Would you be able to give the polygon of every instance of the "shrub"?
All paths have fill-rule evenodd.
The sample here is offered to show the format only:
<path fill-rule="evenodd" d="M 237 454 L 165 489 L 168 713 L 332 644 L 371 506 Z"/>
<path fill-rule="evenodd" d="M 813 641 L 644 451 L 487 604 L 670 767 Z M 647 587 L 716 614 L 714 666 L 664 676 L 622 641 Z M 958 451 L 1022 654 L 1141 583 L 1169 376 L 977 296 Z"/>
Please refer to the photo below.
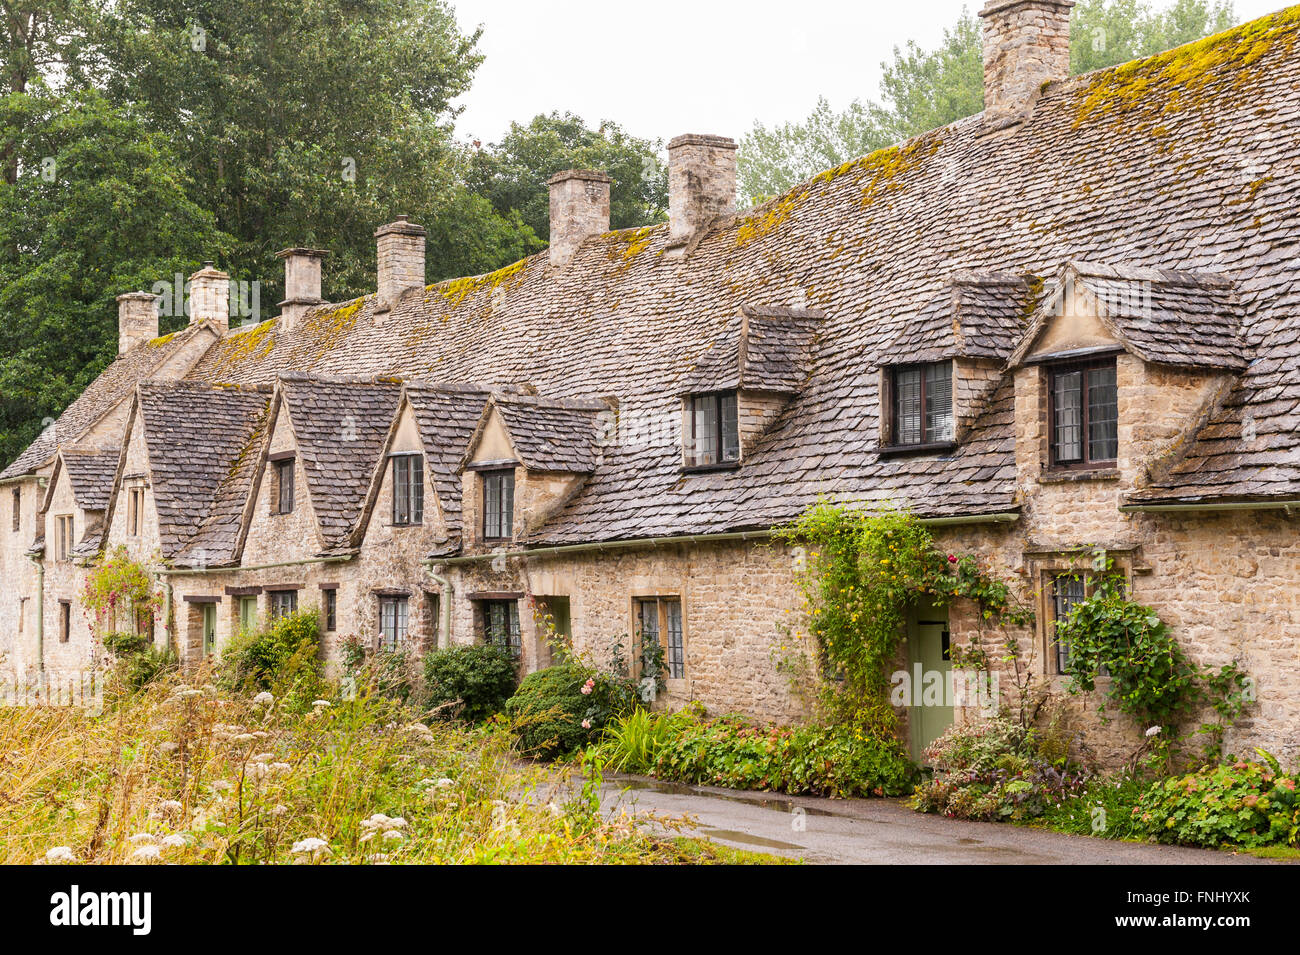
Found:
<path fill-rule="evenodd" d="M 1121 840 L 1131 839 L 1142 835 L 1136 824 L 1134 809 L 1149 783 L 1133 773 L 1124 773 L 1110 778 L 1095 778 L 1087 782 L 1081 792 L 1058 803 L 1047 806 L 1035 824 L 1055 831 Z"/>
<path fill-rule="evenodd" d="M 635 687 L 628 681 L 604 674 L 579 663 L 574 662 L 539 670 L 526 676 L 506 705 L 506 713 L 511 718 L 520 747 L 526 754 L 543 758 L 566 757 L 593 741 L 611 720 L 631 711 L 636 701 Z"/>
<path fill-rule="evenodd" d="M 319 615 L 317 609 L 309 608 L 279 617 L 268 630 L 239 634 L 222 652 L 219 672 L 222 683 L 229 687 L 249 691 L 269 690 L 281 697 L 310 700 L 320 686 L 319 639 Z"/>
<path fill-rule="evenodd" d="M 104 635 L 103 642 L 114 663 L 114 671 L 130 690 L 139 690 L 161 677 L 173 672 L 178 666 L 177 657 L 171 649 L 159 649 L 154 646 L 151 636 L 124 632 L 112 632 Z"/>
<path fill-rule="evenodd" d="M 469 645 L 431 651 L 424 658 L 424 674 L 429 706 L 440 715 L 453 716 L 469 722 L 480 722 L 503 710 L 517 685 L 517 669 L 507 649 L 494 645 Z"/>
<path fill-rule="evenodd" d="M 733 716 L 707 722 L 693 721 L 661 746 L 654 767 L 655 776 L 682 781 L 744 789 L 833 796 L 899 795 L 907 793 L 916 770 L 896 738 L 873 738 L 842 726 L 768 727 Z"/>
<path fill-rule="evenodd" d="M 1158 841 L 1203 846 L 1235 844 L 1247 847 L 1300 845 L 1300 801 L 1297 797 L 1297 773 L 1283 773 L 1275 757 L 1258 750 L 1261 760 L 1222 764 L 1154 784 L 1143 796 L 1134 810 L 1135 825 L 1141 833 Z"/>

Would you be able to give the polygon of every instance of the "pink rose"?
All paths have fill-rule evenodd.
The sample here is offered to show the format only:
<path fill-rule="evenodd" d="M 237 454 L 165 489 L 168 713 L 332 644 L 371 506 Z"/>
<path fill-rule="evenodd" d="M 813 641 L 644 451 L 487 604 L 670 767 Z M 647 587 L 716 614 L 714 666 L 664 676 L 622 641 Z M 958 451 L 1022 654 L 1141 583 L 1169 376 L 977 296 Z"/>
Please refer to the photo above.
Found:
<path fill-rule="evenodd" d="M 584 729 L 591 729 L 591 723 L 590 719 L 584 719 L 581 724 Z"/>

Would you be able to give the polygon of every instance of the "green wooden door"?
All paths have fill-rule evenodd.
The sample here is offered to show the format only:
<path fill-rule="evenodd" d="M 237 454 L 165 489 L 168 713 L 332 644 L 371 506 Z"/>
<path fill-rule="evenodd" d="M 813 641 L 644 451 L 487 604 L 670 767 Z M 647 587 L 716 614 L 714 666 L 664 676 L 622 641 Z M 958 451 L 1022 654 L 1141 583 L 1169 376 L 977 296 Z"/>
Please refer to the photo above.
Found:
<path fill-rule="evenodd" d="M 203 609 L 202 631 L 203 653 L 206 657 L 214 652 L 216 643 L 217 604 L 213 603 L 206 603 L 202 605 Z"/>
<path fill-rule="evenodd" d="M 909 622 L 909 654 L 911 665 L 909 677 L 911 695 L 909 714 L 913 758 L 922 762 L 924 749 L 953 723 L 953 691 L 950 652 L 950 638 L 945 608 L 920 608 Z"/>

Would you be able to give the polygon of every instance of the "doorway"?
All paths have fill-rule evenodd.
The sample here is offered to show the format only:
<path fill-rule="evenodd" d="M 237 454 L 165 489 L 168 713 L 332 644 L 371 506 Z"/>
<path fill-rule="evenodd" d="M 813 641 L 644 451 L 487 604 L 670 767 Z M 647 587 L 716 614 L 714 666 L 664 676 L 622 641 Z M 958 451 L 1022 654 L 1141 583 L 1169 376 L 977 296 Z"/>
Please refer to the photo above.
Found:
<path fill-rule="evenodd" d="M 913 759 L 922 764 L 926 748 L 953 724 L 953 688 L 950 633 L 946 606 L 921 605 L 913 609 L 908 618 L 909 671 L 907 685 L 910 692 L 908 715 Z"/>

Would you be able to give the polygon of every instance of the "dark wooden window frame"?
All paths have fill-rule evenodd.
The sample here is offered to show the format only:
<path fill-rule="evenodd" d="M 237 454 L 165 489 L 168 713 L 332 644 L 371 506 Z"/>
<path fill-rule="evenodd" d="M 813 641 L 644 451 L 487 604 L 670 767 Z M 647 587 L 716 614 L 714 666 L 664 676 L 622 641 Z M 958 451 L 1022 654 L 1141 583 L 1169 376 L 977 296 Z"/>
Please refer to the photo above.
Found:
<path fill-rule="evenodd" d="M 685 466 L 687 470 L 703 470 L 733 468 L 739 466 L 741 455 L 739 428 L 739 394 L 734 389 L 688 395 L 685 400 Z M 714 457 L 703 460 L 698 450 L 696 438 L 696 403 L 706 399 L 715 399 L 717 411 L 713 427 Z M 727 457 L 725 444 L 727 433 L 723 403 L 726 398 L 731 398 L 731 410 L 733 414 L 734 452 L 733 457 Z"/>
<path fill-rule="evenodd" d="M 294 493 L 294 468 L 295 460 L 292 456 L 271 461 L 275 470 L 276 507 L 274 513 L 279 514 L 291 514 L 295 506 Z"/>
<path fill-rule="evenodd" d="M 380 646 L 385 649 L 394 650 L 402 646 L 410 638 L 410 598 L 408 594 L 388 594 L 378 596 Z M 391 608 L 392 628 L 391 639 L 385 619 L 385 611 Z"/>
<path fill-rule="evenodd" d="M 485 644 L 504 646 L 517 663 L 522 660 L 522 628 L 517 597 L 508 599 L 486 599 L 479 601 L 482 639 Z M 503 634 L 504 642 L 492 639 L 495 634 L 492 628 L 491 617 L 494 608 L 499 608 L 504 616 L 505 630 Z"/>
<path fill-rule="evenodd" d="M 12 532 L 17 533 L 21 531 L 21 507 L 22 495 L 21 488 L 15 488 L 12 492 Z"/>
<path fill-rule="evenodd" d="M 673 680 L 684 679 L 686 675 L 685 630 L 685 620 L 684 605 L 681 597 L 674 595 L 644 595 L 633 598 L 634 625 L 638 640 L 642 642 L 648 633 L 652 633 L 664 650 L 665 678 Z M 645 611 L 650 606 L 654 607 L 655 631 L 647 631 Z M 677 621 L 676 641 L 673 640 L 671 605 L 677 605 Z M 634 662 L 637 674 L 642 673 L 644 660 L 639 656 Z"/>
<path fill-rule="evenodd" d="M 59 602 L 59 630 L 58 637 L 60 643 L 66 643 L 70 641 L 71 618 L 71 611 L 72 605 L 71 601 L 63 600 Z"/>
<path fill-rule="evenodd" d="M 1082 471 L 1112 469 L 1116 466 L 1117 458 L 1091 460 L 1089 432 L 1090 423 L 1088 371 L 1098 368 L 1117 368 L 1115 355 L 1108 355 L 1104 357 L 1051 363 L 1044 367 L 1044 381 L 1047 393 L 1047 436 L 1049 469 L 1059 471 Z M 1055 428 L 1056 404 L 1056 376 L 1075 372 L 1081 373 L 1080 405 L 1080 442 L 1082 457 L 1076 461 L 1058 461 Z"/>
<path fill-rule="evenodd" d="M 271 589 L 267 589 L 268 604 L 268 615 L 272 621 L 290 613 L 296 612 L 298 605 L 298 588 Z M 289 605 L 287 609 L 277 607 L 277 605 L 285 602 Z"/>
<path fill-rule="evenodd" d="M 510 468 L 479 471 L 483 516 L 481 526 L 484 541 L 496 541 L 509 540 L 513 535 L 513 514 L 515 491 L 515 470 Z M 495 514 L 496 519 L 495 524 L 491 519 L 494 515 L 489 509 L 489 483 L 500 480 L 501 484 L 498 494 L 498 504 Z M 508 486 L 509 491 L 508 500 L 505 492 Z"/>
<path fill-rule="evenodd" d="M 323 627 L 326 632 L 335 632 L 337 628 L 337 587 L 321 587 L 324 605 L 323 612 Z"/>
<path fill-rule="evenodd" d="M 953 382 L 953 366 L 950 359 L 937 362 L 917 362 L 890 366 L 885 369 L 884 383 L 886 392 L 881 403 L 882 410 L 888 417 L 886 431 L 889 443 L 883 450 L 911 451 L 948 450 L 956 446 L 955 389 Z M 929 441 L 926 433 L 927 399 L 926 369 L 937 365 L 948 365 L 950 437 L 943 439 Z M 920 393 L 921 441 L 905 443 L 901 441 L 896 403 L 898 391 L 898 375 L 910 371 L 920 371 Z"/>

